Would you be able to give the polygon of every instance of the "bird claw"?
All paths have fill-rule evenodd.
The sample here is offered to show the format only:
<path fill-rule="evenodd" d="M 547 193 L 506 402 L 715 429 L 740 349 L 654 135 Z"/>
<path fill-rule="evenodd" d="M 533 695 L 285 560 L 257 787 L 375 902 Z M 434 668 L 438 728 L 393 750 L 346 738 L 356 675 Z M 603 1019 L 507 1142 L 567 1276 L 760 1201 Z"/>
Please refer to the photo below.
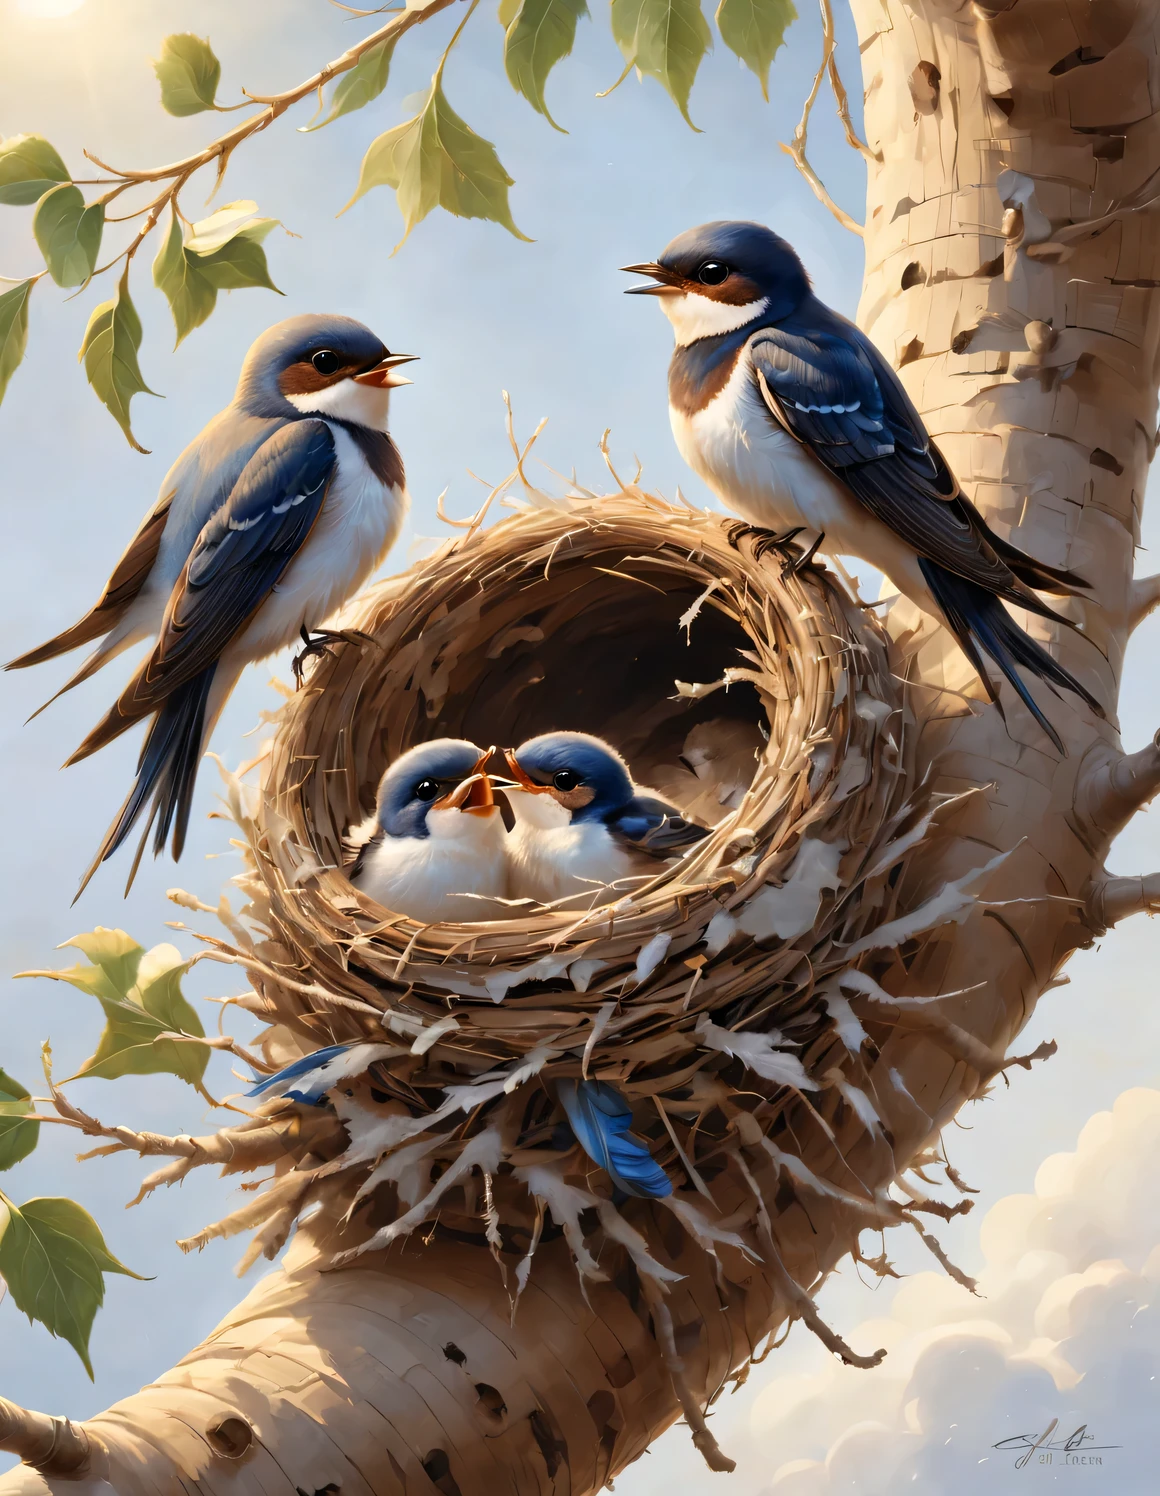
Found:
<path fill-rule="evenodd" d="M 781 533 L 742 522 L 730 525 L 727 535 L 728 542 L 733 549 L 738 549 L 741 539 L 754 537 L 753 560 L 759 563 L 769 551 L 775 549 L 787 551 L 804 527 L 798 526 Z"/>
<path fill-rule="evenodd" d="M 309 631 L 304 625 L 299 631 L 304 645 L 293 658 L 291 664 L 297 690 L 301 689 L 304 681 L 305 662 L 309 659 L 330 655 L 332 648 L 339 644 L 355 644 L 378 643 L 372 636 L 358 629 L 338 630 L 324 630 Z"/>
<path fill-rule="evenodd" d="M 825 538 L 824 532 L 820 532 L 807 549 L 796 556 L 786 560 L 782 568 L 782 576 L 791 575 L 798 575 L 813 562 L 816 555 Z"/>

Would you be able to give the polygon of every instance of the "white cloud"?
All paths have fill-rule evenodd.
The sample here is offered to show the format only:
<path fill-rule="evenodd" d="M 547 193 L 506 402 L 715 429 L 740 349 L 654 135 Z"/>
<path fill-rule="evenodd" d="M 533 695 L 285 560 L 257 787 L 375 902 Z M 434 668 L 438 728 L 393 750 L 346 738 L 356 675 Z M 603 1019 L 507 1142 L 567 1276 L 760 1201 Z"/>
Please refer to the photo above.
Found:
<path fill-rule="evenodd" d="M 888 1349 L 882 1366 L 866 1373 L 828 1361 L 819 1375 L 774 1378 L 757 1396 L 751 1411 L 751 1436 L 774 1474 L 760 1496 L 892 1496 L 910 1489 L 927 1496 L 1023 1493 L 1046 1486 L 1130 1496 L 1158 1490 L 1160 1457 L 1160 1090 L 1134 1089 L 1121 1094 L 1111 1111 L 1096 1113 L 1082 1130 L 1075 1152 L 1050 1156 L 1039 1168 L 1034 1194 L 1006 1196 L 982 1222 L 981 1245 L 986 1261 L 976 1297 L 938 1273 L 922 1273 L 902 1283 L 885 1317 L 866 1321 L 849 1337 L 857 1350 Z M 996 1450 L 999 1440 L 1042 1435 L 1055 1418 L 1054 1449 L 1035 1451 L 1021 1469 L 1015 1463 L 1022 1450 Z"/>

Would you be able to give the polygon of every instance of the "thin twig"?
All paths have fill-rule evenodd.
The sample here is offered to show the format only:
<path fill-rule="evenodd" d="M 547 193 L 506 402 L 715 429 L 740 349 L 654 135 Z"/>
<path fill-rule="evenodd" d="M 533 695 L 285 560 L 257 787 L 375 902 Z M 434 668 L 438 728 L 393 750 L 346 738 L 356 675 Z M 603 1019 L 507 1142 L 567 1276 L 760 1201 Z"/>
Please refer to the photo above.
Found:
<path fill-rule="evenodd" d="M 829 52 L 827 70 L 839 117 L 844 129 L 848 145 L 860 152 L 869 164 L 877 165 L 881 163 L 881 155 L 872 151 L 856 132 L 850 115 L 848 95 L 837 65 L 835 30 L 830 0 L 820 0 L 824 35 L 827 34 L 834 40 Z"/>
<path fill-rule="evenodd" d="M 864 227 L 837 205 L 809 163 L 806 154 L 807 135 L 810 116 L 824 77 L 829 74 L 842 120 L 850 143 L 857 149 L 867 150 L 853 131 L 849 118 L 847 96 L 838 76 L 835 60 L 836 39 L 830 0 L 820 0 L 823 26 L 823 49 L 822 58 L 803 108 L 803 113 L 790 144 L 781 143 L 781 149 L 789 155 L 820 201 L 827 207 L 842 226 L 864 238 Z"/>
<path fill-rule="evenodd" d="M 98 200 L 107 206 L 131 188 L 150 182 L 166 182 L 165 189 L 144 206 L 125 216 L 129 218 L 145 215 L 145 223 L 127 248 L 93 273 L 102 274 L 121 261 L 130 262 L 168 205 L 178 214 L 177 196 L 196 172 L 214 161 L 219 165 L 213 191 L 219 187 L 234 150 L 246 140 L 264 130 L 296 103 L 326 86 L 331 80 L 353 68 L 366 54 L 384 42 L 392 42 L 412 28 L 452 5 L 455 0 L 431 0 L 425 5 L 395 13 L 389 22 L 358 42 L 303 83 L 284 92 L 267 96 L 247 94 L 248 100 L 263 103 L 263 107 L 197 153 L 168 165 L 147 169 L 119 169 L 109 165 L 86 149 L 85 156 L 110 177 L 97 180 L 76 179 L 78 185 L 108 186 L 109 190 Z"/>

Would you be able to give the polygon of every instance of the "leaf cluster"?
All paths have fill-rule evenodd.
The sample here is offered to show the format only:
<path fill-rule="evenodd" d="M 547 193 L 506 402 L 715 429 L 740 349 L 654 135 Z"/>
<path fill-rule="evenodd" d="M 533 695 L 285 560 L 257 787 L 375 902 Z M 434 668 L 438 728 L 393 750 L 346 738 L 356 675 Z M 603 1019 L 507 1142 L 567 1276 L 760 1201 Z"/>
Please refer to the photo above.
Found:
<path fill-rule="evenodd" d="M 98 927 L 65 943 L 87 959 L 67 969 L 23 972 L 22 977 L 45 977 L 68 984 L 98 1000 L 106 1021 L 96 1049 L 73 1076 L 111 1080 L 127 1075 L 174 1074 L 206 1096 L 202 1082 L 210 1053 L 200 1019 L 181 992 L 181 980 L 190 965 L 172 945 L 162 944 L 147 951 L 123 931 Z M 110 1272 L 139 1277 L 109 1252 L 96 1222 L 77 1202 L 60 1197 L 33 1198 L 20 1206 L 0 1190 L 0 1274 L 15 1307 L 73 1346 L 91 1377 L 89 1342 L 93 1320 L 104 1299 L 104 1275 Z M 42 1125 L 29 1089 L 0 1068 L 0 1173 L 28 1158 L 38 1144 Z M 46 1044 L 44 1069 L 54 1096 L 60 1094 L 52 1084 Z"/>
<path fill-rule="evenodd" d="M 278 220 L 259 216 L 254 202 L 231 203 L 191 225 L 179 208 L 179 195 L 198 169 L 216 163 L 218 184 L 235 150 L 298 101 L 317 91 L 320 109 L 305 131 L 317 130 L 376 102 L 386 91 L 398 40 L 409 29 L 444 11 L 451 0 L 410 0 L 385 24 L 308 82 L 283 94 L 227 106 L 217 102 L 222 67 L 208 40 L 188 32 L 167 35 L 153 64 L 163 110 L 178 118 L 256 106 L 256 113 L 201 152 L 160 171 L 116 173 L 89 185 L 75 180 L 51 142 L 33 133 L 0 141 L 0 205 L 33 207 L 32 231 L 46 268 L 0 294 L 0 401 L 27 348 L 30 292 L 45 275 L 64 288 L 80 288 L 123 261 L 115 295 L 92 311 L 79 355 L 91 385 L 136 450 L 143 451 L 132 431 L 130 408 L 134 395 L 150 392 L 138 365 L 142 326 L 130 294 L 128 270 L 140 246 L 166 216 L 168 225 L 153 263 L 153 280 L 170 304 L 178 344 L 213 313 L 219 292 L 247 288 L 276 290 L 262 243 Z M 508 203 L 512 182 L 492 143 L 474 130 L 450 104 L 442 81 L 447 58 L 481 1 L 474 0 L 449 40 L 416 115 L 376 137 L 364 155 L 352 204 L 378 185 L 394 190 L 403 221 L 403 241 L 436 206 L 459 217 L 493 221 L 523 241 Z M 689 98 L 700 66 L 713 40 L 700 0 L 610 0 L 611 32 L 629 71 L 658 80 L 690 125 Z M 551 73 L 573 50 L 579 21 L 590 14 L 586 0 L 498 0 L 504 70 L 510 85 L 556 130 L 562 129 L 548 108 L 546 92 Z M 769 69 L 796 14 L 793 0 L 718 0 L 714 17 L 721 40 L 754 73 L 768 99 Z M 124 217 L 142 219 L 141 228 L 125 249 L 103 265 L 98 264 L 110 204 L 124 193 L 161 183 L 160 192 Z M 103 195 L 86 201 L 84 185 L 108 186 Z"/>

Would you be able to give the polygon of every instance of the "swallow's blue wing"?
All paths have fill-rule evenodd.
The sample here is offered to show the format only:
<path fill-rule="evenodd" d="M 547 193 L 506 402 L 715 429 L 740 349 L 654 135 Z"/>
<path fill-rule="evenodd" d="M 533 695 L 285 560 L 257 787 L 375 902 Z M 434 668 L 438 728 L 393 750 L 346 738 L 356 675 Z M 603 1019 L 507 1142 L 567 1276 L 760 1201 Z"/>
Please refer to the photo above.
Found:
<path fill-rule="evenodd" d="M 645 1198 L 660 1198 L 672 1193 L 672 1182 L 644 1146 L 629 1135 L 632 1117 L 629 1105 L 612 1086 L 600 1081 L 561 1081 L 558 1087 L 558 1094 L 573 1132 L 585 1152 L 608 1173 L 614 1185 L 625 1194 Z"/>
<path fill-rule="evenodd" d="M 707 829 L 684 818 L 678 810 L 655 796 L 639 794 L 605 824 L 615 838 L 637 850 L 662 858 L 677 855 L 708 835 Z"/>
<path fill-rule="evenodd" d="M 321 510 L 336 463 L 333 435 L 322 420 L 301 420 L 282 427 L 262 445 L 244 469 L 227 501 L 204 526 L 172 596 L 155 650 L 143 674 L 142 685 L 161 696 L 213 663 L 261 606 L 308 537 Z"/>
<path fill-rule="evenodd" d="M 155 711 L 172 693 L 214 665 L 232 639 L 240 633 L 270 593 L 308 537 L 321 510 L 336 463 L 333 438 L 327 425 L 318 419 L 289 422 L 266 440 L 246 465 L 227 500 L 206 523 L 173 590 L 154 649 L 135 674 L 118 701 L 72 757 L 84 758 L 139 719 Z"/>
<path fill-rule="evenodd" d="M 247 1097 L 268 1099 L 278 1096 L 318 1106 L 326 1090 L 335 1082 L 326 1073 L 332 1061 L 349 1051 L 351 1044 L 341 1044 L 324 1048 L 302 1057 L 269 1076 L 264 1077 L 246 1093 Z"/>
<path fill-rule="evenodd" d="M 859 329 L 815 301 L 810 310 L 755 335 L 750 352 L 762 392 L 773 417 L 848 487 L 854 497 L 920 556 L 1021 606 L 1035 608 L 1037 600 L 1020 588 L 1012 573 L 1013 564 L 1033 569 L 1035 564 L 993 537 L 974 509 L 963 500 L 959 487 L 893 370 Z M 1043 577 L 1032 585 L 1044 587 Z"/>

